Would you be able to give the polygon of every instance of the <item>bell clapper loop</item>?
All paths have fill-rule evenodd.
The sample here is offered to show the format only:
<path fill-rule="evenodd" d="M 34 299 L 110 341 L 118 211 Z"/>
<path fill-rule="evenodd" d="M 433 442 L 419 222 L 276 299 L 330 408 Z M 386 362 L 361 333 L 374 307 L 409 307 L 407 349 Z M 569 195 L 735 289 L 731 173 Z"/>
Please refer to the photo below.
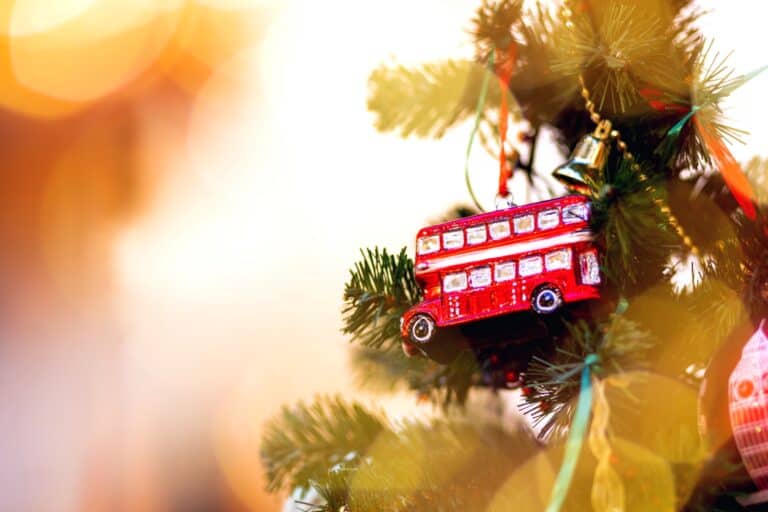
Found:
<path fill-rule="evenodd" d="M 594 137 L 602 141 L 605 141 L 609 139 L 611 134 L 612 124 L 610 120 L 604 119 L 599 122 L 596 127 L 592 135 Z"/>

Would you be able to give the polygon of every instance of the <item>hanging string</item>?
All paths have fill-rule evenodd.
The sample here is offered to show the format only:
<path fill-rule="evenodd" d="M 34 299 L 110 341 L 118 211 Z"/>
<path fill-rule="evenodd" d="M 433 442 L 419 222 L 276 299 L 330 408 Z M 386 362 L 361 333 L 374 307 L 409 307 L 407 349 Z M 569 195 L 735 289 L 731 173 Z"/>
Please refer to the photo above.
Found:
<path fill-rule="evenodd" d="M 508 100 L 509 88 L 516 61 L 516 45 L 513 41 L 508 47 L 506 51 L 506 55 L 500 60 L 497 71 L 501 90 L 501 102 L 499 118 L 499 137 L 500 147 L 499 162 L 500 168 L 499 173 L 498 196 L 503 197 L 507 196 L 509 192 L 507 183 L 512 174 L 512 169 L 506 154 L 505 149 L 508 127 L 509 107 Z"/>
<path fill-rule="evenodd" d="M 559 512 L 568 493 L 582 446 L 590 416 L 592 405 L 592 382 L 591 367 L 599 362 L 599 357 L 595 354 L 590 354 L 585 357 L 581 375 L 581 383 L 576 410 L 566 443 L 563 462 L 554 484 L 551 497 L 546 512 Z"/>
<path fill-rule="evenodd" d="M 465 181 L 468 192 L 476 208 L 482 212 L 485 211 L 474 193 L 471 183 L 469 171 L 469 162 L 474 139 L 478 131 L 483 112 L 488 90 L 490 78 L 490 72 L 486 71 L 484 75 L 480 93 L 476 106 L 475 121 L 470 136 L 465 156 L 465 165 L 464 169 Z M 494 51 L 492 50 L 489 55 L 488 66 L 492 70 L 494 66 Z"/>
<path fill-rule="evenodd" d="M 495 60 L 496 48 L 491 50 L 488 60 L 488 68 L 490 72 L 486 72 L 484 76 L 479 97 L 476 105 L 475 120 L 466 151 L 464 171 L 465 181 L 468 192 L 475 206 L 481 211 L 485 211 L 476 196 L 472 187 L 469 170 L 469 162 L 474 140 L 477 134 L 482 119 L 489 86 L 491 72 L 497 73 L 501 92 L 501 100 L 499 118 L 499 142 L 500 146 L 499 163 L 499 173 L 498 196 L 506 196 L 509 192 L 507 183 L 513 171 L 506 154 L 505 147 L 508 129 L 509 105 L 509 86 L 515 67 L 517 51 L 516 45 L 513 41 L 507 48 L 497 67 Z"/>

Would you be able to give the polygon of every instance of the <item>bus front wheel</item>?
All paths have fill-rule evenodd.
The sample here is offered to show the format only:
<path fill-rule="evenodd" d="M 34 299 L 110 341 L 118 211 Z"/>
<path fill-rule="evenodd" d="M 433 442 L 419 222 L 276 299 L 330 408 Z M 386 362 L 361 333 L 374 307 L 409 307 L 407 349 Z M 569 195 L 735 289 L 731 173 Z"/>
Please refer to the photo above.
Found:
<path fill-rule="evenodd" d="M 423 345 L 429 343 L 434 337 L 436 329 L 435 324 L 431 317 L 425 314 L 416 314 L 411 320 L 409 324 L 408 331 L 409 337 L 412 342 L 418 345 Z"/>
<path fill-rule="evenodd" d="M 535 290 L 531 298 L 531 303 L 534 310 L 535 311 L 540 314 L 550 314 L 554 312 L 562 306 L 563 302 L 562 294 L 558 288 L 550 285 L 543 285 Z"/>

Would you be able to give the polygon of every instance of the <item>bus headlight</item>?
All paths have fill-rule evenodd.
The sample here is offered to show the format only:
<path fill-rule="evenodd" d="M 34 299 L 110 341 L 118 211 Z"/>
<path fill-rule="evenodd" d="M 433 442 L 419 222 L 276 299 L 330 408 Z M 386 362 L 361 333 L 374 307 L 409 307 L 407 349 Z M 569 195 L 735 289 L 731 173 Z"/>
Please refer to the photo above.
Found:
<path fill-rule="evenodd" d="M 581 280 L 582 283 L 588 285 L 597 285 L 601 283 L 601 280 L 599 267 L 599 263 L 596 251 L 588 251 L 590 252 L 581 253 L 579 257 L 580 262 Z"/>

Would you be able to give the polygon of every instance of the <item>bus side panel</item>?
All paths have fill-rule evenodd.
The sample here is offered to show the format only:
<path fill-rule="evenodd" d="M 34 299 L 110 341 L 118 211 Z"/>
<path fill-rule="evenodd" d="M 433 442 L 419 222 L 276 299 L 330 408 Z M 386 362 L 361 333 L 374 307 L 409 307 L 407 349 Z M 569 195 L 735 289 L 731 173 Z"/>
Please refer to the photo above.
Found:
<path fill-rule="evenodd" d="M 494 292 L 498 307 L 505 309 L 510 308 L 517 305 L 519 298 L 517 295 L 517 284 L 513 281 L 507 281 L 507 282 L 496 284 Z"/>
<path fill-rule="evenodd" d="M 470 313 L 470 298 L 468 292 L 458 292 L 456 293 L 447 293 L 443 295 L 442 308 L 443 310 L 441 315 L 444 322 L 451 323 L 462 318 L 467 317 Z"/>

